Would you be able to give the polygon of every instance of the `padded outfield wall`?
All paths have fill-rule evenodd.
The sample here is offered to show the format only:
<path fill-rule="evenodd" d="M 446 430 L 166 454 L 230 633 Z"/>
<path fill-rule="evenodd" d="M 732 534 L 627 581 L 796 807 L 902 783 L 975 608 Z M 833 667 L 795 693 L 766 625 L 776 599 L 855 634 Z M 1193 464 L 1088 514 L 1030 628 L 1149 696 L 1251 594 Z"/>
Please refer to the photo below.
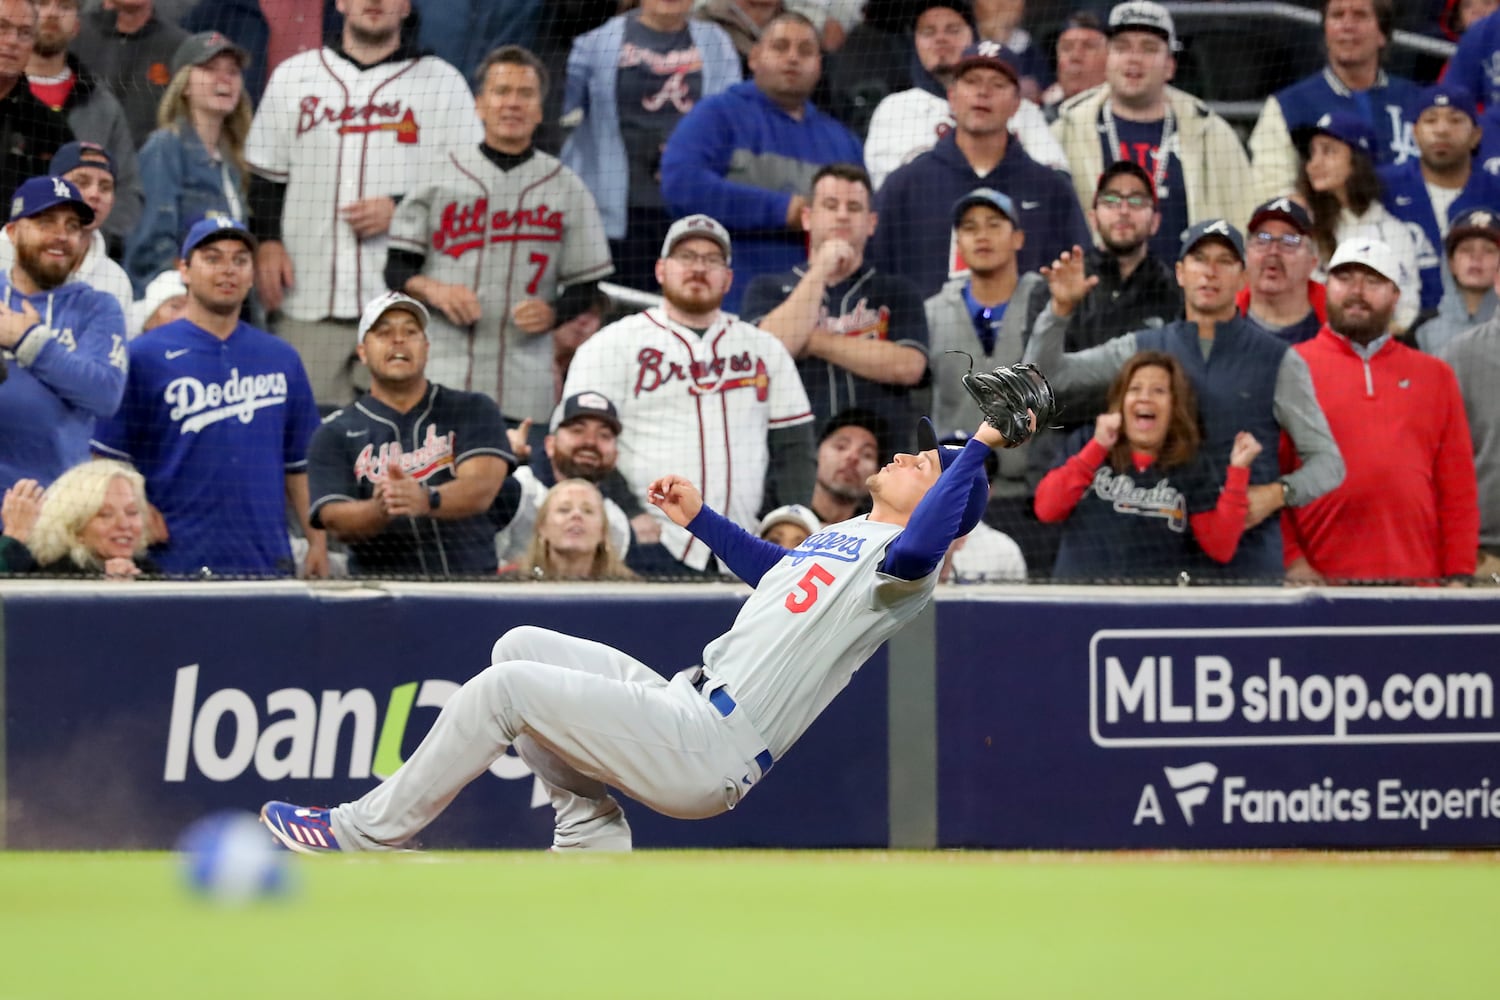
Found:
<path fill-rule="evenodd" d="M 685 823 L 630 809 L 637 845 L 645 847 L 810 847 L 1191 848 L 1327 846 L 1493 846 L 1500 842 L 1500 593 L 1477 590 L 1112 589 L 1035 587 L 948 588 L 917 622 L 877 655 L 740 808 L 718 820 Z M 271 796 L 323 805 L 355 797 L 401 764 L 457 685 L 487 664 L 493 639 L 519 623 L 554 628 L 617 645 L 667 674 L 696 663 L 703 645 L 729 625 L 748 591 L 733 585 L 563 586 L 26 583 L 0 584 L 4 717 L 4 845 L 14 848 L 166 847 L 191 819 L 214 808 L 253 808 Z M 505 757 L 464 793 L 422 839 L 427 847 L 542 847 L 549 842 L 550 810 L 519 759 Z"/>

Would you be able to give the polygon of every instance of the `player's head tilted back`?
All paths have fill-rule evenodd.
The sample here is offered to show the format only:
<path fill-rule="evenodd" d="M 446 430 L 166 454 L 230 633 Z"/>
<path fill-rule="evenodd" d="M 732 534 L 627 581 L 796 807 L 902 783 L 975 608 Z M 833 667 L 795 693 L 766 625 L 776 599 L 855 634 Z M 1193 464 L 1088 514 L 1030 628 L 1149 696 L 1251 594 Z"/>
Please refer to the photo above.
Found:
<path fill-rule="evenodd" d="M 898 453 L 893 461 L 876 472 L 868 481 L 873 503 L 872 519 L 904 521 L 943 473 L 957 458 L 963 449 L 939 445 L 936 432 L 930 420 L 924 416 L 918 423 L 918 449 L 916 453 Z M 967 535 L 980 520 L 989 498 L 989 484 L 982 465 L 973 478 L 956 538 Z"/>

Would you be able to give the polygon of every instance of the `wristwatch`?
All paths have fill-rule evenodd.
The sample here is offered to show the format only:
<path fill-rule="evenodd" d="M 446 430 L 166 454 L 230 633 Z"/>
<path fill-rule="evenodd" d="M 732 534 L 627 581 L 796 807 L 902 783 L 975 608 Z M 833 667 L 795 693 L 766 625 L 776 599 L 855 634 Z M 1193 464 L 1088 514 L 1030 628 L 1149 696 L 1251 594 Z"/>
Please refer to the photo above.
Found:
<path fill-rule="evenodd" d="M 1284 506 L 1289 507 L 1296 506 L 1296 494 L 1293 486 L 1289 480 L 1283 477 L 1279 481 L 1283 491 L 1283 500 Z"/>
<path fill-rule="evenodd" d="M 442 499 L 442 495 L 438 488 L 430 488 L 428 491 L 428 499 L 430 511 L 436 511 L 441 507 Z"/>

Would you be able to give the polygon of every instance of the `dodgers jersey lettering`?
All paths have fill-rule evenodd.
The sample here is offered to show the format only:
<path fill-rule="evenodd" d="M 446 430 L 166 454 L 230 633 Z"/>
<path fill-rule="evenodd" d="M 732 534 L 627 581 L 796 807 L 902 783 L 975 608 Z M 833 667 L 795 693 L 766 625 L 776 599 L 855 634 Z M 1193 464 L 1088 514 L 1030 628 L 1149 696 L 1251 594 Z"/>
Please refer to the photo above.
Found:
<path fill-rule="evenodd" d="M 472 327 L 456 327 L 439 310 L 433 310 L 427 333 L 432 344 L 427 375 L 435 382 L 491 395 L 508 417 L 546 422 L 555 404 L 552 337 L 524 333 L 512 320 L 513 307 L 530 298 L 553 303 L 570 284 L 601 279 L 614 271 L 595 199 L 576 175 L 555 158 L 540 152 L 508 171 L 501 170 L 475 145 L 449 153 L 399 206 L 391 227 L 391 246 L 426 257 L 421 274 L 437 281 L 471 288 L 479 298 L 481 317 Z"/>
<path fill-rule="evenodd" d="M 285 475 L 305 471 L 308 444 L 320 420 L 304 370 L 294 348 L 282 340 L 242 322 L 224 341 L 184 318 L 149 331 L 129 344 L 130 365 L 124 398 L 114 418 L 99 423 L 92 444 L 97 453 L 133 463 L 146 479 L 148 497 L 163 515 L 170 533 L 169 541 L 151 552 L 165 573 L 194 573 L 205 567 L 217 573 L 259 575 L 291 572 L 291 553 L 287 537 Z"/>
<path fill-rule="evenodd" d="M 617 466 L 646 508 L 662 519 L 662 542 L 676 558 L 695 569 L 703 569 L 710 555 L 708 547 L 647 504 L 644 491 L 655 478 L 680 470 L 701 492 L 705 503 L 749 531 L 756 526 L 770 460 L 767 432 L 811 421 L 811 409 L 794 361 L 777 338 L 722 311 L 703 334 L 672 321 L 660 307 L 626 317 L 598 332 L 576 351 L 562 395 L 598 391 L 617 405 L 622 425 Z"/>
<path fill-rule="evenodd" d="M 886 549 L 904 528 L 859 517 L 830 526 L 806 539 L 766 573 L 738 615 L 732 628 L 704 649 L 704 668 L 713 679 L 722 680 L 755 725 L 775 758 L 782 756 L 844 687 L 879 646 L 916 616 L 931 597 L 938 578 L 937 569 L 917 581 L 900 580 L 879 571 Z"/>
<path fill-rule="evenodd" d="M 360 240 L 339 212 L 345 205 L 377 196 L 400 197 L 424 181 L 437 161 L 450 150 L 479 143 L 483 133 L 468 84 L 456 69 L 435 56 L 393 59 L 363 69 L 331 47 L 294 55 L 275 69 L 253 122 L 245 150 L 250 168 L 267 179 L 287 185 L 281 237 L 297 271 L 294 285 L 286 290 L 282 311 L 294 320 L 310 322 L 330 317 L 357 318 L 364 303 L 386 290 L 383 275 L 387 251 L 385 234 Z"/>

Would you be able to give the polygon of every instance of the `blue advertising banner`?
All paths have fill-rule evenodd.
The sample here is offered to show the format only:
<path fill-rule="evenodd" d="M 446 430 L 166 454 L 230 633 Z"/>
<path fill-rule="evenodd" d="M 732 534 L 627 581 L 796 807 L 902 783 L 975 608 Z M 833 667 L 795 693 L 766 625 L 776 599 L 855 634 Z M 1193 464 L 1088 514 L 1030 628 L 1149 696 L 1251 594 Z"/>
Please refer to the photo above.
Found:
<path fill-rule="evenodd" d="M 1115 848 L 1243 848 L 1309 846 L 1492 846 L 1500 841 L 1500 726 L 1494 695 L 1500 675 L 1500 632 L 1494 599 L 1405 592 L 1288 592 L 1278 596 L 1218 599 L 1169 591 L 1121 591 L 1110 601 L 1083 602 L 1045 595 L 1010 603 L 1002 619 L 989 604 L 970 602 L 943 605 L 938 629 L 939 839 L 944 846 Z"/>
<path fill-rule="evenodd" d="M 468 587 L 307 588 L 297 584 L 219 585 L 132 584 L 128 588 L 80 585 L 6 589 L 4 596 L 5 846 L 44 849 L 165 847 L 198 815 L 220 808 L 255 809 L 268 798 L 327 805 L 361 796 L 413 751 L 445 701 L 463 681 L 489 664 L 492 642 L 512 626 L 537 625 L 615 645 L 667 675 L 699 662 L 703 645 L 729 627 L 744 598 L 740 588 Z M 883 846 L 888 840 L 885 653 L 881 653 L 739 810 L 709 822 L 670 821 L 628 800 L 625 805 L 639 846 Z M 520 760 L 507 755 L 463 793 L 421 840 L 429 847 L 544 847 L 551 842 L 551 808 Z"/>

